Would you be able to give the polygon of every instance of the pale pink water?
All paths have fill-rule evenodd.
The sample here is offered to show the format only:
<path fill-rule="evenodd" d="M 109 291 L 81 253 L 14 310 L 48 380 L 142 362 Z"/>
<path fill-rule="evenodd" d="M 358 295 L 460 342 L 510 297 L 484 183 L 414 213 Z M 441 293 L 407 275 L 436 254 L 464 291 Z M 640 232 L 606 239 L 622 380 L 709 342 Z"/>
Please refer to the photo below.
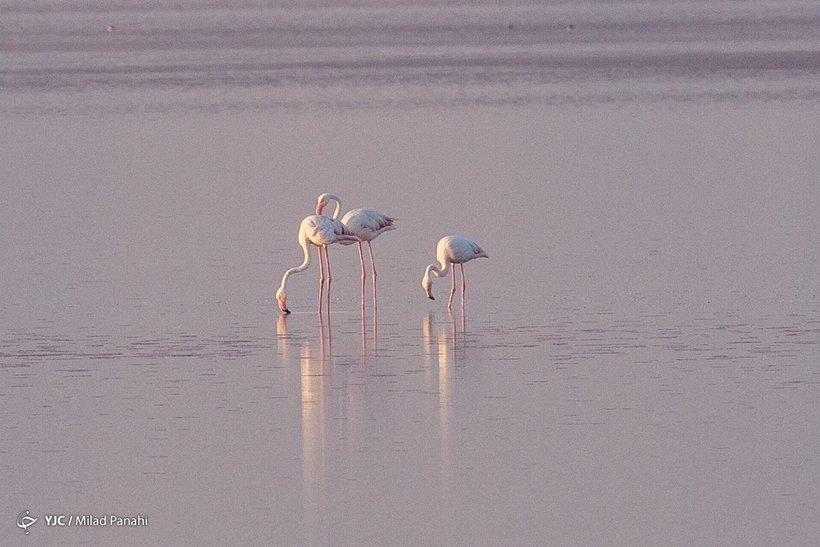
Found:
<path fill-rule="evenodd" d="M 813 545 L 818 535 L 818 345 L 820 341 L 817 236 L 820 232 L 816 105 L 811 99 L 751 94 L 714 100 L 714 89 L 763 89 L 778 94 L 789 81 L 765 73 L 744 84 L 727 77 L 687 78 L 689 90 L 670 99 L 642 85 L 648 80 L 592 78 L 591 90 L 569 78 L 558 86 L 580 100 L 565 101 L 530 83 L 464 84 L 465 101 L 450 101 L 454 88 L 425 81 L 423 92 L 446 99 L 384 105 L 392 84 L 339 87 L 365 106 L 311 103 L 326 90 L 306 86 L 307 102 L 298 108 L 263 107 L 244 92 L 193 91 L 175 108 L 172 90 L 93 89 L 86 104 L 106 106 L 95 116 L 82 107 L 84 96 L 37 91 L 47 106 L 35 113 L 19 94 L 0 125 L 2 200 L 0 204 L 0 311 L 0 544 L 16 545 Z M 331 314 L 316 316 L 317 265 L 288 283 L 289 317 L 282 317 L 272 296 L 284 270 L 302 261 L 295 230 L 325 190 L 341 196 L 345 209 L 369 205 L 399 219 L 398 228 L 373 242 L 379 271 L 377 315 L 368 294 L 362 317 L 356 248 L 333 249 Z M 440 236 L 453 233 L 472 237 L 491 257 L 467 264 L 467 307 L 445 311 L 449 278 L 436 280 L 434 302 L 426 299 L 419 281 Z M 109 516 L 107 526 L 49 526 L 46 517 Z M 548 94 L 544 101 L 505 100 L 503 91 L 523 90 Z M 111 515 L 149 517 L 146 526 L 114 527 Z M 24 532 L 15 522 L 25 510 L 39 519 Z M 62 96 L 69 108 L 61 115 L 52 108 Z M 802 90 L 814 85 L 807 75 L 797 75 Z"/>

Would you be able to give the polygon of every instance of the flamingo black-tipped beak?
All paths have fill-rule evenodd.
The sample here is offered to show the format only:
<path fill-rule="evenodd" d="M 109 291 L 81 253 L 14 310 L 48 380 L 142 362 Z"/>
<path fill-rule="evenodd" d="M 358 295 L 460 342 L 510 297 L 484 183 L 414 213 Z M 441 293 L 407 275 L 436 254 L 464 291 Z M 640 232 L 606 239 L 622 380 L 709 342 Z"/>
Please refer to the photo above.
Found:
<path fill-rule="evenodd" d="M 292 313 L 291 312 L 289 309 L 285 308 L 282 311 L 284 315 L 288 315 Z"/>
<path fill-rule="evenodd" d="M 428 298 L 431 300 L 435 300 L 435 299 L 432 295 L 428 295 Z"/>

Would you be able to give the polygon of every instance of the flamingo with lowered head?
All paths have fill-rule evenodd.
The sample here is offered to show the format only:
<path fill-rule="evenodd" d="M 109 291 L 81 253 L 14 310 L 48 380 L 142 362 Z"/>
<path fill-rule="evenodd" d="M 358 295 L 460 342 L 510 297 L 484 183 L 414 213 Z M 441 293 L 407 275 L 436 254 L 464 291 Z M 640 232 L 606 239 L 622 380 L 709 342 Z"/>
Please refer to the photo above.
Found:
<path fill-rule="evenodd" d="M 320 215 L 312 215 L 303 219 L 300 225 L 298 241 L 304 252 L 304 262 L 300 265 L 289 269 L 284 273 L 280 286 L 276 292 L 276 297 L 281 311 L 286 314 L 291 313 L 286 304 L 286 298 L 285 287 L 288 279 L 292 274 L 303 272 L 310 264 L 310 245 L 316 245 L 319 260 L 320 274 L 319 313 L 321 313 L 321 303 L 324 280 L 324 270 L 322 256 L 323 248 L 327 267 L 327 275 L 328 287 L 331 280 L 329 258 L 327 247 L 335 242 L 344 245 L 348 245 L 359 242 L 358 238 L 339 221 Z"/>
<path fill-rule="evenodd" d="M 367 242 L 369 250 L 372 273 L 374 283 L 377 276 L 373 256 L 371 241 L 383 233 L 397 228 L 393 225 L 396 219 L 387 216 L 371 208 L 359 208 L 348 211 L 340 221 L 355 235 L 360 239 L 358 243 L 363 284 L 366 276 L 362 242 Z M 332 200 L 336 203 L 333 219 L 338 219 L 341 207 L 340 199 L 333 194 L 325 193 L 318 197 L 317 203 L 316 214 L 321 214 L 324 207 Z"/>
<path fill-rule="evenodd" d="M 483 257 L 487 258 L 488 254 L 472 240 L 459 236 L 452 235 L 443 237 L 437 244 L 437 260 L 440 264 L 440 267 L 435 264 L 431 264 L 426 267 L 422 281 L 422 285 L 428 298 L 434 300 L 432 293 L 432 275 L 443 277 L 447 275 L 452 265 L 459 264 L 461 271 L 462 283 L 461 287 L 462 307 L 464 306 L 464 298 L 466 287 L 463 264 L 476 258 Z M 450 309 L 456 288 L 455 283 L 456 275 L 453 271 L 450 296 L 448 302 L 448 309 Z"/>

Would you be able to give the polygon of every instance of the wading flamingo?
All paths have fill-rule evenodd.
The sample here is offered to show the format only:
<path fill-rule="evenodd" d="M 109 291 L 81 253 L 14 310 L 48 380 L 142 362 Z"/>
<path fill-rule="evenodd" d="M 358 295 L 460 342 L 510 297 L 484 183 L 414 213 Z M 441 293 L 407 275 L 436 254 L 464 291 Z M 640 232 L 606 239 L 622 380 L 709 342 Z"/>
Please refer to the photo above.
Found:
<path fill-rule="evenodd" d="M 458 264 L 461 270 L 462 283 L 461 288 L 462 306 L 463 308 L 466 285 L 464 278 L 463 264 L 473 259 L 481 257 L 488 257 L 487 253 L 471 240 L 464 237 L 451 235 L 443 237 L 438 243 L 436 253 L 440 267 L 435 264 L 431 264 L 426 267 L 422 281 L 422 285 L 428 298 L 434 300 L 432 293 L 432 273 L 439 277 L 447 276 L 451 265 Z M 456 288 L 455 283 L 455 270 L 452 276 L 451 290 L 447 308 L 450 309 Z"/>
<path fill-rule="evenodd" d="M 331 280 L 329 257 L 327 248 L 329 244 L 338 243 L 346 246 L 360 241 L 340 221 L 319 215 L 312 215 L 303 219 L 300 225 L 298 241 L 304 252 L 304 260 L 301 265 L 288 269 L 283 275 L 281 284 L 275 294 L 281 311 L 286 314 L 291 313 L 286 305 L 285 285 L 290 275 L 304 271 L 310 264 L 310 245 L 316 245 L 318 254 L 320 272 L 319 307 L 319 313 L 321 313 L 322 290 L 325 278 L 322 255 L 323 248 L 327 267 L 327 279 L 329 288 Z"/>
<path fill-rule="evenodd" d="M 341 221 L 353 234 L 359 238 L 358 247 L 360 258 L 362 285 L 362 292 L 364 288 L 364 284 L 366 276 L 362 242 L 367 242 L 369 251 L 375 296 L 375 283 L 377 275 L 372 250 L 371 241 L 383 233 L 397 228 L 394 224 L 395 218 L 389 217 L 371 208 L 358 208 L 350 211 L 345 214 Z M 332 194 L 324 193 L 318 197 L 317 203 L 316 214 L 321 214 L 324 207 L 332 200 L 336 203 L 333 219 L 338 219 L 341 207 L 341 203 L 338 197 Z"/>

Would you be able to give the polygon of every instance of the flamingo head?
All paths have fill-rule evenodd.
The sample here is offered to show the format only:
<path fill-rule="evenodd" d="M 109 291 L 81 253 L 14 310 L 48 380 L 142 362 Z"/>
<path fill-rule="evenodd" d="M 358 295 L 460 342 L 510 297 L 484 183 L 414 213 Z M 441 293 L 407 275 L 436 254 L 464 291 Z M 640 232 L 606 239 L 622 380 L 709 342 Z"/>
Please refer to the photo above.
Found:
<path fill-rule="evenodd" d="M 286 295 L 281 289 L 276 291 L 276 297 L 280 310 L 286 315 L 291 313 L 289 309 L 287 308 L 286 303 Z"/>
<path fill-rule="evenodd" d="M 323 193 L 318 197 L 317 201 L 317 205 L 315 213 L 317 215 L 321 215 L 323 208 L 327 205 L 328 201 L 327 197 L 328 195 L 327 193 Z"/>
<path fill-rule="evenodd" d="M 336 207 L 332 216 L 332 218 L 337 219 L 339 218 L 341 205 L 340 199 L 335 195 L 330 193 L 322 193 L 317 199 L 316 215 L 321 215 L 323 209 L 329 202 L 333 201 L 336 203 Z"/>
<path fill-rule="evenodd" d="M 436 300 L 435 299 L 432 294 L 432 273 L 435 268 L 435 265 L 431 264 L 425 270 L 423 277 L 421 281 L 421 285 L 425 292 L 427 297 L 432 300 Z"/>
<path fill-rule="evenodd" d="M 422 286 L 425 291 L 427 297 L 432 300 L 436 300 L 435 299 L 432 294 L 432 283 L 428 280 L 426 279 L 422 281 Z"/>

